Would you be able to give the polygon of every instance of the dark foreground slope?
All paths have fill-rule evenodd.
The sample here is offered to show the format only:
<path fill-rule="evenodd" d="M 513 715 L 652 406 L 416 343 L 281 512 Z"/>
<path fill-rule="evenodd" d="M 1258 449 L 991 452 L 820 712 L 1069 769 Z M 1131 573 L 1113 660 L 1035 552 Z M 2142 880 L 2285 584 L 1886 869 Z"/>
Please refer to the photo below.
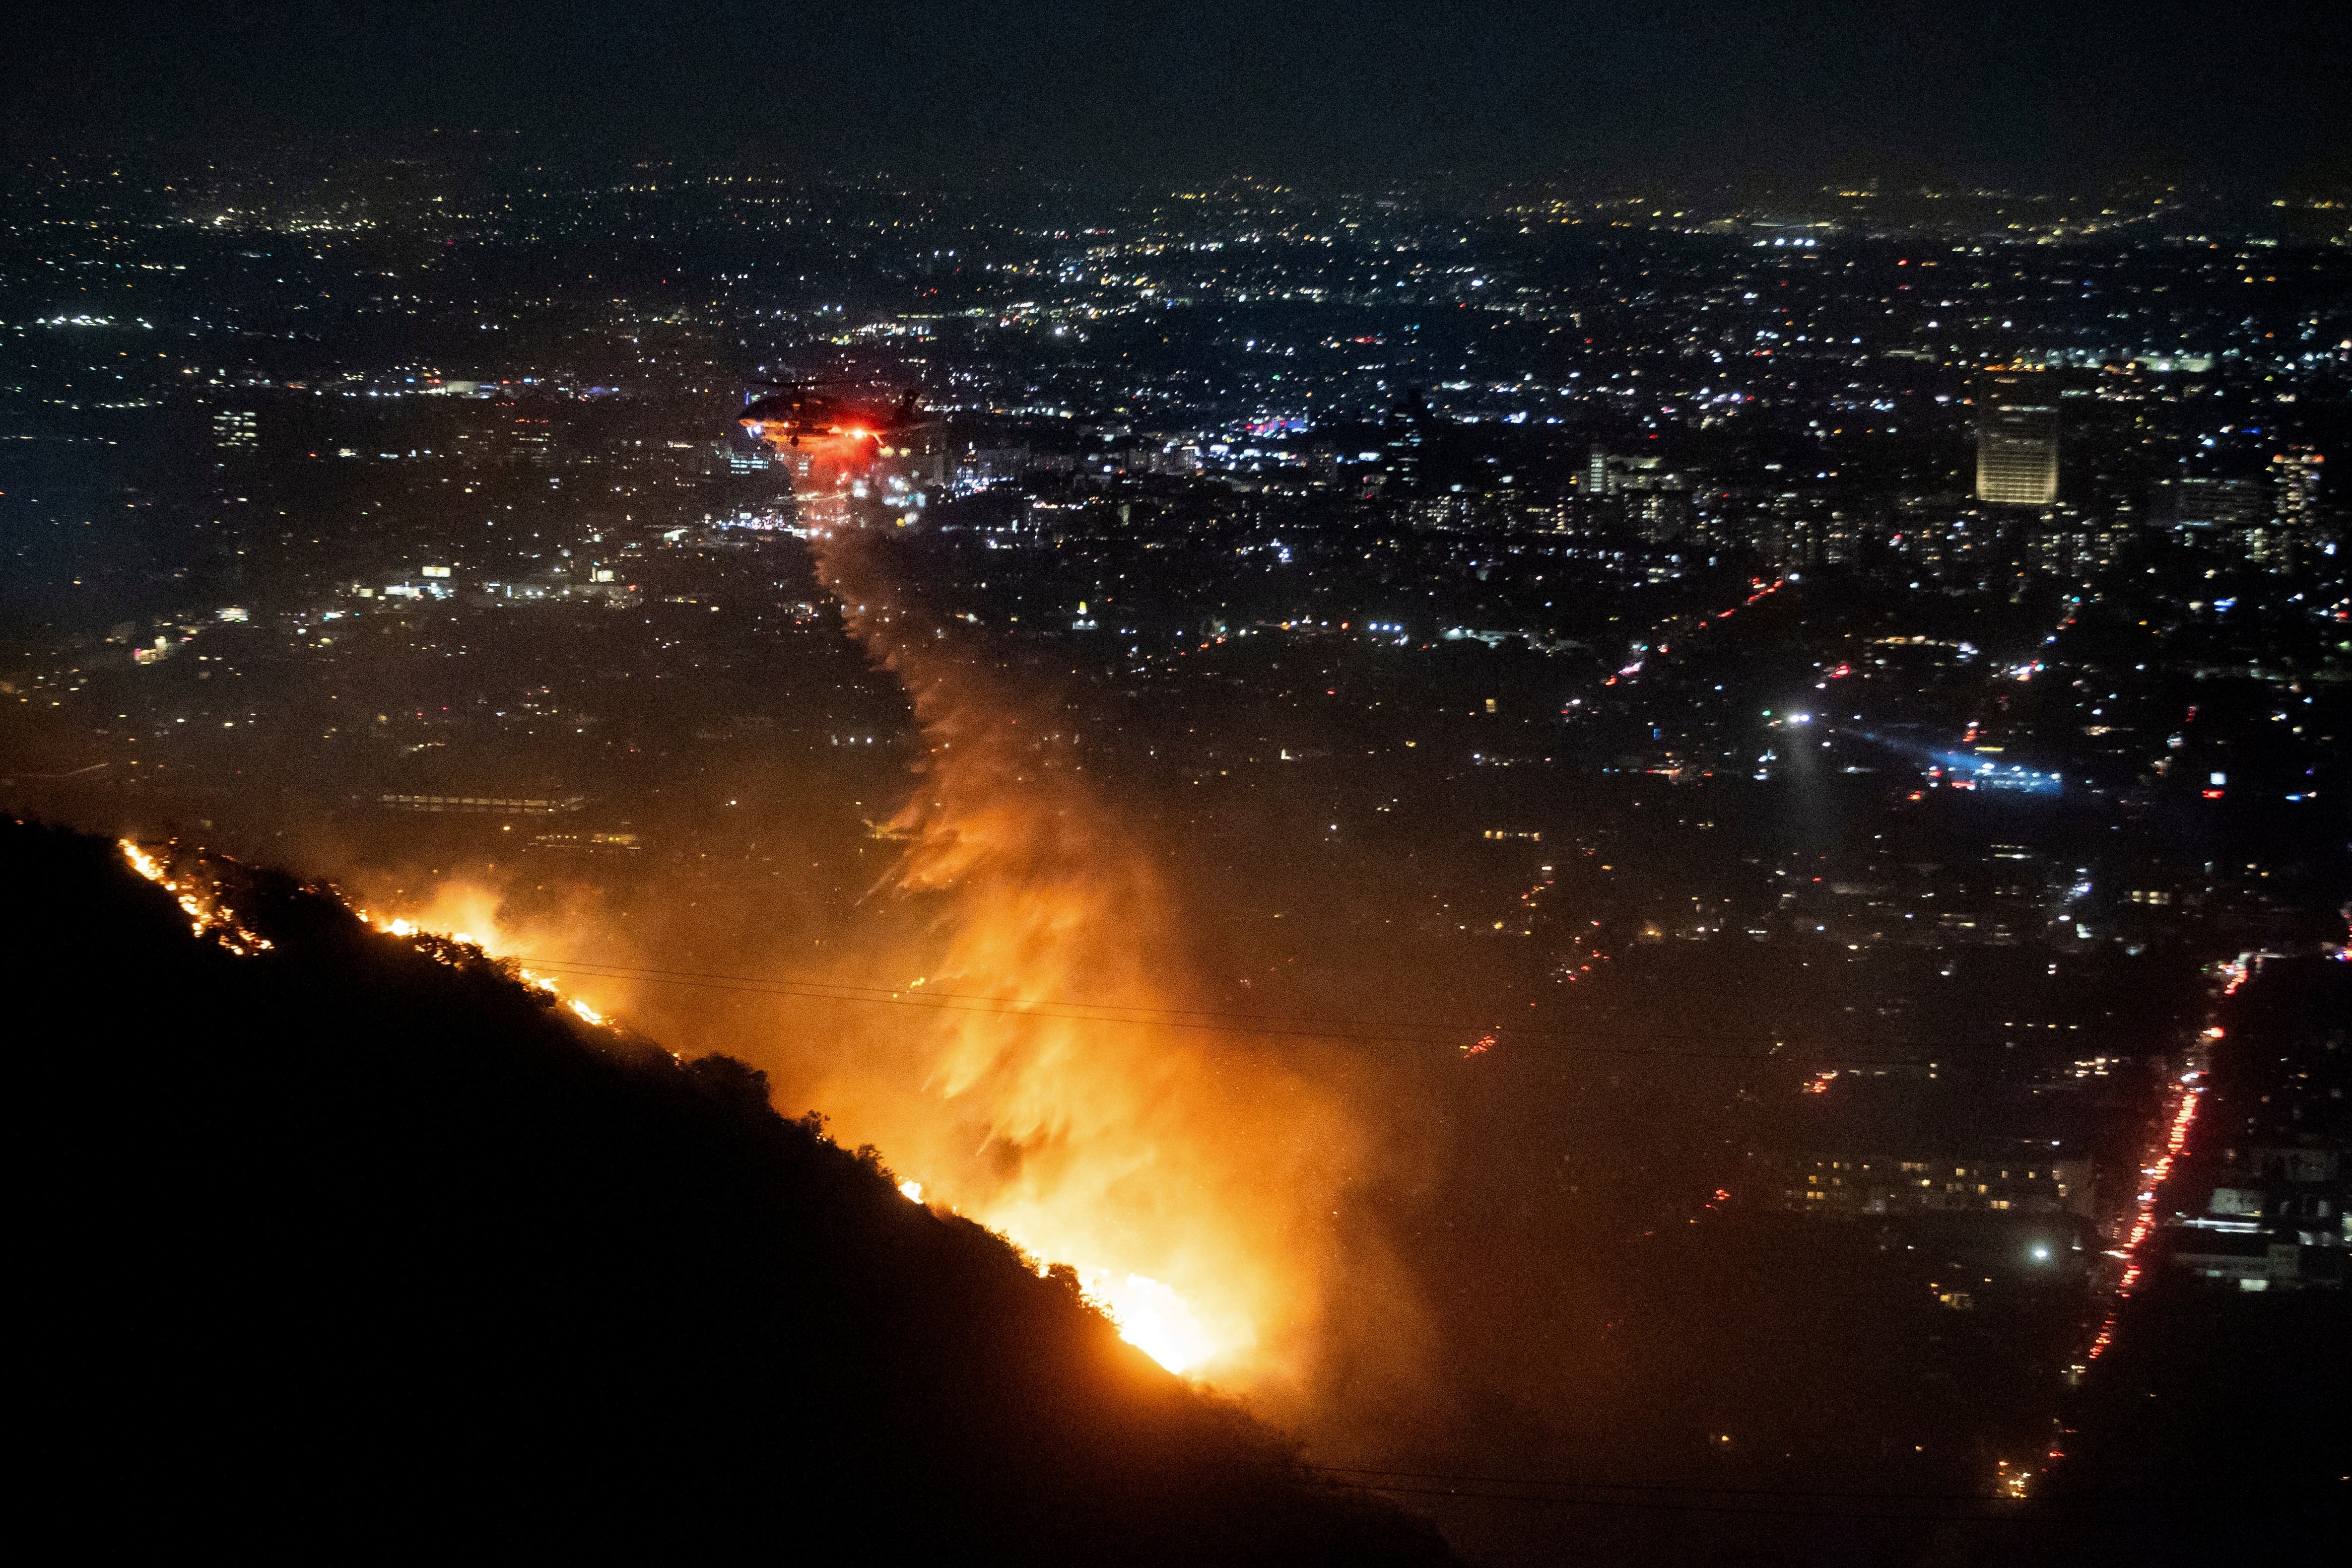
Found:
<path fill-rule="evenodd" d="M 503 1551 L 687 1560 L 819 1556 L 1122 1563 L 1442 1562 L 1434 1535 L 1380 1504 L 1314 1487 L 1270 1435 L 1159 1371 L 1075 1297 L 978 1227 L 906 1203 L 880 1169 L 771 1110 L 759 1075 L 721 1058 L 693 1064 L 579 1026 L 487 963 L 446 962 L 368 931 L 333 901 L 261 877 L 239 884 L 238 913 L 276 945 L 253 958 L 224 952 L 103 842 L 0 823 L 0 872 L 22 1226 L 17 1426 L 40 1454 L 28 1488 L 87 1550 L 173 1542 L 318 1557 Z"/>

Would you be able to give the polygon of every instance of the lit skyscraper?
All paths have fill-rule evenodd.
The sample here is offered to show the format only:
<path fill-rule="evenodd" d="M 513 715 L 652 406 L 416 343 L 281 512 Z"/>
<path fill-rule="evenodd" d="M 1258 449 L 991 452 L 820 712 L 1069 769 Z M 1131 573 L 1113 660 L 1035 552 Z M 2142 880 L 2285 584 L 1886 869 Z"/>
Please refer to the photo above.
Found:
<path fill-rule="evenodd" d="M 2271 471 L 2274 489 L 2273 518 L 2277 525 L 2296 538 L 2306 537 L 2316 530 L 2319 518 L 2318 500 L 2324 459 L 2320 454 L 2307 447 L 2297 447 L 2273 456 Z"/>
<path fill-rule="evenodd" d="M 2059 434 L 2057 404 L 2037 374 L 2030 373 L 1992 374 L 1979 378 L 1976 390 L 1978 460 L 1976 499 L 1990 504 L 2049 507 L 2057 495 Z"/>
<path fill-rule="evenodd" d="M 2308 447 L 2295 447 L 2273 456 L 2270 465 L 2273 496 L 2268 526 L 2252 531 L 2251 557 L 2273 572 L 2291 573 L 2321 542 L 2319 500 L 2323 457 Z"/>

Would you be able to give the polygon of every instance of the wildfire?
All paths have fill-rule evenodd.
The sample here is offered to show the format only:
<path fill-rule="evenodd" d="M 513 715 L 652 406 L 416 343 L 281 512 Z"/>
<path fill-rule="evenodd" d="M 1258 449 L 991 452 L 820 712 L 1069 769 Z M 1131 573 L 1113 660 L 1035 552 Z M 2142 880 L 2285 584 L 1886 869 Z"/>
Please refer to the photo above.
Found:
<path fill-rule="evenodd" d="M 598 1027 L 612 1027 L 615 982 L 594 976 L 583 982 L 593 994 L 585 998 L 530 966 L 532 962 L 562 952 L 611 945 L 614 938 L 580 907 L 569 906 L 547 921 L 515 915 L 495 888 L 463 879 L 440 882 L 420 899 L 383 889 L 387 900 L 398 896 L 404 913 L 396 915 L 354 907 L 354 913 L 365 923 L 385 934 L 415 941 L 422 951 L 439 955 L 471 950 L 508 964 L 518 980 L 558 1001 L 583 1022 Z"/>
<path fill-rule="evenodd" d="M 1171 1372 L 1182 1373 L 1211 1360 L 1219 1348 L 1182 1298 L 1163 1282 L 1135 1273 L 1118 1278 L 1108 1270 L 1097 1269 L 1081 1274 L 1087 1296 L 1105 1312 L 1124 1338 Z"/>
<path fill-rule="evenodd" d="M 1075 1258 L 1082 1291 L 1128 1341 L 1171 1372 L 1240 1371 L 1238 1358 L 1260 1347 L 1262 1325 L 1305 1316 L 1265 1260 L 1288 1255 L 1277 1223 L 1244 1199 L 1247 1171 L 1219 1183 L 1182 1165 L 1202 1154 L 1202 1117 L 1226 1123 L 1271 1152 L 1296 1190 L 1328 1201 L 1306 1166 L 1338 1151 L 1330 1142 L 1300 1144 L 1213 1079 L 1210 1059 L 1197 1049 L 1156 1047 L 1123 1025 L 1104 1039 L 1087 1021 L 1040 1015 L 944 1015 L 928 1086 L 933 1115 L 893 1147 L 939 1147 L 940 1133 L 982 1134 L 947 1190 L 967 1196 L 961 1207 L 1035 1258 Z M 1009 973 L 1063 982 L 1089 963 L 1116 959 L 1134 995 L 1148 998 L 1146 945 L 1080 939 L 1123 930 L 1112 908 L 1145 889 L 1095 884 L 1096 867 L 1076 869 L 1048 855 L 1061 874 L 1038 883 L 1039 868 L 989 873 L 976 838 L 1011 826 L 978 814 L 918 837 L 900 878 L 907 891 L 960 883 L 988 895 L 963 910 L 948 967 L 961 981 L 1003 982 Z M 418 919 L 352 910 L 362 922 L 447 963 L 513 958 L 530 945 L 506 928 L 489 891 L 454 884 L 440 889 Z M 133 870 L 173 895 L 198 936 L 211 934 L 239 956 L 268 950 L 271 943 L 236 923 L 215 884 L 173 869 L 128 837 L 118 846 Z M 1274 1089 L 1316 1133 L 1329 1134 L 1328 1116 L 1278 1074 L 1255 1073 L 1241 1091 Z M 520 963 L 511 972 L 595 1027 L 610 1026 L 607 1014 Z M 898 1189 L 910 1203 L 925 1202 L 926 1184 L 906 1180 Z M 1140 1262 L 1186 1283 L 1184 1289 L 1135 1266 Z"/>
<path fill-rule="evenodd" d="M 1182 1373 L 1205 1364 L 1216 1355 L 1220 1344 L 1183 1297 L 1165 1282 L 1143 1274 L 1095 1266 L 1078 1270 L 1083 1294 L 1113 1322 L 1120 1335 L 1170 1371 Z M 489 956 L 509 957 L 527 944 L 498 914 L 486 890 L 453 884 L 436 891 L 434 907 L 457 915 L 488 933 L 480 937 L 462 930 L 436 931 L 417 921 L 356 911 L 364 921 L 387 935 L 413 939 L 433 949 L 446 942 L 478 947 Z M 562 996 L 557 982 L 521 964 L 514 972 L 524 984 L 558 996 L 572 1012 L 591 1025 L 604 1026 L 611 1021 L 604 1012 L 578 997 Z M 1057 1251 L 1035 1245 L 1032 1227 L 975 1215 L 994 1225 L 1032 1257 Z M 926 1184 L 908 1179 L 897 1184 L 899 1194 L 911 1203 L 924 1204 Z"/>
<path fill-rule="evenodd" d="M 222 896 L 217 880 L 175 871 L 131 838 L 118 839 L 118 847 L 135 873 L 172 893 L 198 937 L 211 934 L 222 946 L 240 957 L 271 950 L 272 942 L 240 924 Z M 404 917 L 381 918 L 356 907 L 352 910 L 360 921 L 388 935 L 415 941 L 419 948 L 446 962 L 462 962 L 464 957 L 506 956 L 510 945 L 494 938 L 482 942 L 463 930 L 437 931 Z M 582 998 L 562 998 L 574 1014 L 591 1026 L 610 1026 L 611 1019 Z M 556 982 L 520 968 L 515 973 L 526 984 L 551 994 L 561 994 Z M 464 896 L 478 900 L 488 896 L 470 889 Z"/>
<path fill-rule="evenodd" d="M 845 1019 L 836 1049 L 795 1056 L 789 1037 L 748 1050 L 785 1089 L 824 1106 L 846 1138 L 871 1142 L 923 1180 L 904 1187 L 992 1227 L 1034 1258 L 1071 1263 L 1085 1292 L 1129 1341 L 1167 1368 L 1269 1391 L 1297 1374 L 1320 1314 L 1332 1215 L 1360 1160 L 1356 1131 L 1331 1099 L 1289 1068 L 1210 1036 L 1074 1016 L 1043 1005 Z M 803 443 L 815 492 L 802 499 L 821 581 L 843 606 L 854 636 L 906 686 L 929 748 L 910 804 L 887 826 L 902 853 L 879 891 L 930 918 L 930 943 L 914 965 L 902 950 L 872 955 L 873 969 L 919 973 L 938 991 L 1103 1004 L 1150 1016 L 1184 997 L 1180 929 L 1153 858 L 1094 794 L 1062 710 L 1002 680 L 961 642 L 968 630 L 911 600 L 844 494 L 865 455 Z"/>
<path fill-rule="evenodd" d="M 870 463 L 871 446 L 804 437 L 796 456 L 809 465 L 798 511 L 822 578 L 870 655 L 904 682 L 929 750 L 907 807 L 874 830 L 898 856 L 876 893 L 926 921 L 913 939 L 904 920 L 841 944 L 835 963 L 871 974 L 922 975 L 885 991 L 1033 999 L 992 1008 L 892 1006 L 831 1015 L 814 1031 L 803 1014 L 667 1014 L 681 1037 L 746 1058 L 767 1072 L 781 1107 L 823 1106 L 843 1143 L 873 1143 L 902 1173 L 905 1200 L 963 1215 L 998 1232 L 1034 1259 L 1070 1264 L 1083 1293 L 1128 1341 L 1171 1372 L 1214 1379 L 1276 1405 L 1302 1392 L 1337 1258 L 1334 1218 L 1364 1163 L 1360 1136 L 1330 1093 L 1270 1056 L 1202 1032 L 1152 1026 L 1191 994 L 1176 963 L 1182 932 L 1152 856 L 1096 797 L 1063 710 L 1006 683 L 961 643 L 969 629 L 908 602 L 858 519 L 851 486 Z M 488 953 L 527 963 L 635 940 L 581 918 L 511 921 L 491 889 L 446 886 L 378 928 L 436 942 L 432 931 L 477 932 Z M 1407 1338 L 1422 1321 L 1379 1257 L 1357 1257 L 1349 1297 L 1379 1299 L 1383 1323 Z M 563 996 L 585 1021 L 603 1022 L 601 1008 Z M 523 968 L 520 977 L 552 993 L 553 984 Z"/>
<path fill-rule="evenodd" d="M 222 900 L 217 884 L 173 875 L 163 864 L 127 837 L 117 844 L 135 873 L 170 892 L 191 922 L 194 936 L 212 935 L 225 948 L 241 957 L 270 949 L 272 943 L 239 924 L 232 910 Z"/>

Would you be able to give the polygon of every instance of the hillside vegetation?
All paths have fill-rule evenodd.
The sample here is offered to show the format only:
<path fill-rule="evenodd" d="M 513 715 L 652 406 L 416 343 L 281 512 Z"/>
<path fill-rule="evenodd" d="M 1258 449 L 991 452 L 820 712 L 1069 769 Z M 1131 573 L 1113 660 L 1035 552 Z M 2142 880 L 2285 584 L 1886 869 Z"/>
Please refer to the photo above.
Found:
<path fill-rule="evenodd" d="M 102 840 L 0 823 L 13 1066 L 32 1256 L 17 1278 L 33 1310 L 17 1379 L 39 1457 L 34 1482 L 86 1550 L 197 1542 L 322 1560 L 382 1552 L 559 1552 L 679 1561 L 802 1555 L 1104 1563 L 1442 1563 L 1435 1534 L 1380 1502 L 1315 1483 L 1283 1440 L 1124 1345 L 1065 1279 L 1044 1279 L 992 1234 L 905 1201 L 877 1160 L 827 1142 L 819 1120 L 779 1117 L 759 1074 L 722 1057 L 682 1064 L 653 1046 L 582 1026 L 485 960 L 374 933 L 328 894 L 222 864 L 239 920 L 272 945 L 247 957 L 226 952 Z"/>

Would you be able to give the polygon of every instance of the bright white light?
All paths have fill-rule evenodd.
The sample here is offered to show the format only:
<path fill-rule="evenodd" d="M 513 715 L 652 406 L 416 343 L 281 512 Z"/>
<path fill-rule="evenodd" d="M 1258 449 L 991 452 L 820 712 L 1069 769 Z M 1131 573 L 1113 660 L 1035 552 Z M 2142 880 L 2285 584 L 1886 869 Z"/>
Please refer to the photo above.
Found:
<path fill-rule="evenodd" d="M 1108 1270 L 1093 1270 L 1085 1278 L 1087 1294 L 1106 1312 L 1123 1338 L 1171 1372 L 1181 1373 L 1208 1359 L 1215 1346 L 1183 1300 L 1167 1284 L 1141 1275 L 1113 1276 Z"/>

